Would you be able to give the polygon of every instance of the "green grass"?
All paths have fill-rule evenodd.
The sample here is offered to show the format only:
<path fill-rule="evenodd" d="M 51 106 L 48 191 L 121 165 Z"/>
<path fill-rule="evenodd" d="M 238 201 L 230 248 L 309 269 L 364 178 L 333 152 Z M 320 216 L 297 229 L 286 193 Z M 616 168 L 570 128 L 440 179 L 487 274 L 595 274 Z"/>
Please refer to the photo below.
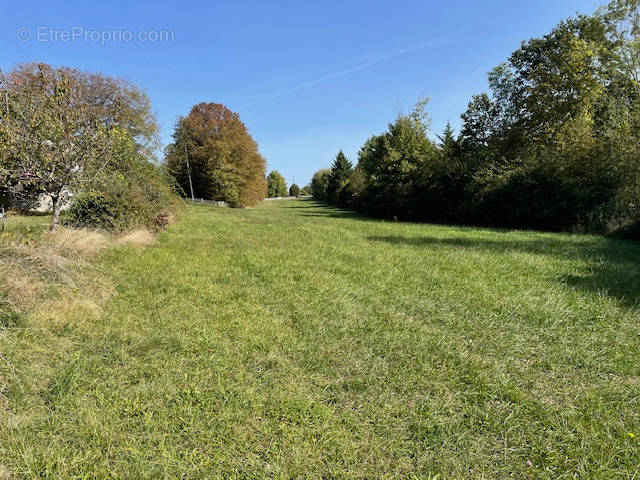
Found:
<path fill-rule="evenodd" d="M 179 222 L 160 235 L 157 244 L 142 251 L 129 247 L 113 247 L 100 257 L 98 269 L 114 288 L 100 315 L 74 315 L 50 324 L 35 320 L 0 334 L 0 375 L 6 379 L 0 405 L 0 471 L 18 478 L 369 478 L 571 478 L 636 479 L 640 471 L 640 245 L 601 237 L 474 229 L 376 221 L 304 201 L 281 201 L 246 210 L 190 206 Z"/>
<path fill-rule="evenodd" d="M 3 237 L 8 240 L 12 240 L 18 238 L 22 239 L 27 238 L 32 238 L 40 236 L 49 229 L 50 216 L 46 215 L 32 215 L 26 216 L 9 213 L 5 221 L 5 229 Z"/>

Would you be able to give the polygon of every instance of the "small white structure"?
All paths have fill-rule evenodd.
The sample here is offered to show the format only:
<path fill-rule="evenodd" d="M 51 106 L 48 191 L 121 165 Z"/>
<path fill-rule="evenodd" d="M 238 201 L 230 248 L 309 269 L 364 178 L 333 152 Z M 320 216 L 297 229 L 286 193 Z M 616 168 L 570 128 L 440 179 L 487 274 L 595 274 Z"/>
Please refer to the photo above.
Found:
<path fill-rule="evenodd" d="M 52 210 L 53 203 L 51 197 L 46 194 L 41 194 L 39 197 L 37 206 L 33 208 L 33 211 L 38 212 L 44 213 L 49 212 Z M 63 211 L 67 210 L 70 206 L 73 193 L 66 191 L 66 198 L 61 208 Z"/>

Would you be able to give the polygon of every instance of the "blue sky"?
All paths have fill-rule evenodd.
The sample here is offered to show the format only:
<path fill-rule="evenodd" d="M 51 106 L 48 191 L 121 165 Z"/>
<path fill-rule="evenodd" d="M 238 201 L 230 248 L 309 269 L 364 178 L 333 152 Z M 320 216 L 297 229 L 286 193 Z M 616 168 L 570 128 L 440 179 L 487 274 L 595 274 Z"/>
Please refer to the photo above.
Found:
<path fill-rule="evenodd" d="M 439 134 L 448 120 L 456 127 L 471 95 L 486 90 L 486 72 L 506 58 L 523 40 L 546 33 L 560 20 L 579 12 L 590 13 L 603 2 L 590 0 L 470 1 L 397 1 L 359 0 L 310 2 L 230 1 L 161 2 L 157 1 L 100 2 L 76 1 L 13 2 L 4 7 L 0 19 L 0 67 L 6 69 L 25 61 L 41 61 L 124 77 L 147 90 L 157 114 L 164 144 L 170 142 L 173 125 L 178 115 L 187 114 L 193 104 L 203 101 L 220 102 L 239 112 L 268 162 L 268 170 L 277 169 L 290 181 L 305 185 L 315 170 L 329 165 L 340 148 L 355 163 L 360 146 L 370 135 L 382 132 L 400 109 L 408 110 L 421 95 L 430 97 L 429 111 L 434 132 Z M 140 32 L 168 37 L 155 41 L 139 41 Z"/>

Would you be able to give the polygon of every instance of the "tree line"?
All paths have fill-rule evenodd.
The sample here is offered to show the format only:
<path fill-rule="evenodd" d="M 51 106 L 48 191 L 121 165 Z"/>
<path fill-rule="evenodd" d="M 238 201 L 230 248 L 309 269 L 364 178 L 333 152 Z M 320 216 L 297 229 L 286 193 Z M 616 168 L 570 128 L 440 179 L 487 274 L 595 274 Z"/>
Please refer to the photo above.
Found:
<path fill-rule="evenodd" d="M 525 42 L 504 62 L 489 73 L 489 91 L 473 96 L 462 116 L 462 126 L 457 136 L 450 125 L 435 140 L 430 137 L 430 122 L 425 110 L 427 100 L 421 100 L 410 113 L 400 115 L 383 133 L 370 137 L 360 150 L 355 168 L 340 151 L 331 168 L 318 171 L 312 179 L 312 195 L 335 205 L 354 208 L 371 215 L 410 220 L 552 230 L 583 230 L 612 233 L 621 232 L 638 235 L 640 219 L 640 44 L 640 2 L 636 0 L 615 0 L 590 16 L 580 15 L 560 22 L 549 34 Z"/>
<path fill-rule="evenodd" d="M 50 201 L 52 214 L 51 229 L 56 230 L 62 221 L 73 226 L 120 230 L 141 226 L 152 227 L 163 223 L 178 204 L 179 195 L 225 201 L 235 208 L 253 205 L 264 198 L 266 193 L 265 162 L 256 144 L 237 114 L 219 103 L 200 103 L 193 106 L 189 114 L 176 122 L 172 143 L 166 147 L 163 161 L 157 158 L 159 128 L 147 94 L 130 82 L 98 73 L 84 72 L 67 67 L 54 67 L 41 63 L 26 63 L 0 75 L 0 205 L 22 211 L 32 210 L 45 199 Z"/>
<path fill-rule="evenodd" d="M 239 115 L 221 104 L 204 102 L 193 106 L 187 116 L 178 118 L 173 133 L 173 142 L 165 148 L 163 161 L 159 161 L 155 153 L 159 146 L 158 127 L 148 96 L 131 82 L 97 73 L 84 72 L 66 67 L 54 67 L 41 63 L 27 63 L 6 72 L 0 71 L 0 204 L 23 211 L 34 209 L 45 199 L 50 200 L 52 213 L 51 229 L 56 230 L 62 221 L 74 226 L 121 230 L 139 226 L 153 226 L 163 222 L 178 203 L 179 196 L 224 201 L 234 208 L 254 205 L 266 197 L 297 196 L 304 192 L 295 184 L 287 187 L 284 177 L 275 170 L 265 177 L 266 162 Z"/>

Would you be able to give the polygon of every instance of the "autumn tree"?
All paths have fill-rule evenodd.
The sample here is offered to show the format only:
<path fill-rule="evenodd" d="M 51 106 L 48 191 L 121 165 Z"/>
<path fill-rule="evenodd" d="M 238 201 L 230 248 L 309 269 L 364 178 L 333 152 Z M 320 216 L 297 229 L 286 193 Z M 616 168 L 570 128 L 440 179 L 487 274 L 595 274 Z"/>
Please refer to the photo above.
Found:
<path fill-rule="evenodd" d="M 231 206 L 242 207 L 255 204 L 263 199 L 266 190 L 265 171 L 265 160 L 260 154 L 256 143 L 237 114 L 223 105 L 214 103 L 201 103 L 194 106 L 188 116 L 180 118 L 176 124 L 173 135 L 173 143 L 166 148 L 165 159 L 168 170 L 187 195 L 201 198 L 227 201 Z"/>
<path fill-rule="evenodd" d="M 267 192 L 269 198 L 282 197 L 287 196 L 287 187 L 285 179 L 278 171 L 274 170 L 269 173 L 267 180 Z"/>
<path fill-rule="evenodd" d="M 157 135 L 157 127 L 146 95 L 134 86 L 122 80 L 114 79 L 102 75 L 82 72 L 67 67 L 55 68 L 45 64 L 30 63 L 22 65 L 7 73 L 0 72 L 2 107 L 0 111 L 0 180 L 3 189 L 15 196 L 46 194 L 52 201 L 51 230 L 58 229 L 61 209 L 71 192 L 77 193 L 97 183 L 110 172 L 114 163 L 126 161 L 120 155 L 153 151 Z"/>

